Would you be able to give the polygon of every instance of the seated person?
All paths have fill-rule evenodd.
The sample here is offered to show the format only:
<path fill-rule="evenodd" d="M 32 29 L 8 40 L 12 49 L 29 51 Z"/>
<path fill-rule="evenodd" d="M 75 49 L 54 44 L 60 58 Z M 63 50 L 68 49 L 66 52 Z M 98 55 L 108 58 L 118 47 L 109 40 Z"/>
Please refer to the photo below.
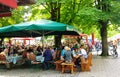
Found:
<path fill-rule="evenodd" d="M 63 50 L 62 49 L 60 58 L 63 62 L 64 60 L 64 55 L 68 47 L 69 46 L 65 46 Z"/>
<path fill-rule="evenodd" d="M 49 69 L 49 61 L 52 61 L 53 57 L 52 56 L 52 52 L 51 54 L 50 48 L 48 48 L 44 51 L 43 56 L 44 57 L 43 68 L 44 70 Z"/>
<path fill-rule="evenodd" d="M 37 56 L 41 56 L 42 54 L 42 49 L 39 45 L 37 48 L 38 54 L 37 52 Z"/>
<path fill-rule="evenodd" d="M 4 49 L 0 54 L 2 54 L 6 56 L 7 58 L 8 56 L 9 48 L 8 47 Z"/>
<path fill-rule="evenodd" d="M 64 59 L 66 63 L 71 63 L 72 61 L 72 53 L 70 48 L 69 47 L 65 50 L 67 51 L 64 53 Z"/>
<path fill-rule="evenodd" d="M 39 45 L 38 47 L 36 46 L 34 46 L 33 51 L 36 56 L 41 56 L 42 55 L 42 51 Z"/>
<path fill-rule="evenodd" d="M 80 48 L 80 52 L 82 56 L 86 59 L 87 59 L 88 55 L 87 56 L 87 52 L 84 48 L 84 45 L 81 45 Z"/>
<path fill-rule="evenodd" d="M 52 46 L 48 47 L 50 48 L 52 55 L 53 56 L 54 56 L 54 52 L 55 52 L 54 48 Z"/>
<path fill-rule="evenodd" d="M 75 62 L 75 65 L 79 66 L 80 64 L 79 65 L 80 61 L 80 55 L 81 57 L 80 51 L 78 46 L 75 46 L 73 52 L 72 50 L 73 56 L 74 60 L 75 58 L 74 64 Z"/>
<path fill-rule="evenodd" d="M 30 46 L 27 50 L 26 48 L 27 53 L 27 57 L 28 61 L 30 58 L 29 57 L 32 52 L 33 55 L 33 50 Z"/>

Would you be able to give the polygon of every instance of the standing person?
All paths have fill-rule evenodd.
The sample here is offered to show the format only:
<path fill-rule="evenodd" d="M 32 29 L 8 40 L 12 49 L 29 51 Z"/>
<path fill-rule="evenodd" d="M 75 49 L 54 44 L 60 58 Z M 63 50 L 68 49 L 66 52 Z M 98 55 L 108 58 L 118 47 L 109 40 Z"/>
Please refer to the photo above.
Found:
<path fill-rule="evenodd" d="M 100 42 L 96 42 L 95 46 L 97 53 L 98 56 L 98 53 L 101 48 L 101 43 Z"/>
<path fill-rule="evenodd" d="M 118 57 L 117 48 L 117 44 L 115 40 L 113 43 L 113 52 L 115 55 L 115 57 Z"/>
<path fill-rule="evenodd" d="M 92 52 L 92 48 L 93 48 L 91 43 L 87 43 L 88 51 L 88 52 Z"/>
<path fill-rule="evenodd" d="M 48 48 L 44 51 L 43 55 L 44 59 L 43 66 L 44 71 L 45 70 L 49 69 L 49 61 L 52 61 L 53 58 L 50 48 Z"/>

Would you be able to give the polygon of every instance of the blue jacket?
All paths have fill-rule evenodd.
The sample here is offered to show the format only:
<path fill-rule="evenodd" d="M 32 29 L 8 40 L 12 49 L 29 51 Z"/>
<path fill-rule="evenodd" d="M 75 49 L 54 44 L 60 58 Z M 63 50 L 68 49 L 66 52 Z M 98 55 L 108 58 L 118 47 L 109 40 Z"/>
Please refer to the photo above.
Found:
<path fill-rule="evenodd" d="M 46 49 L 44 53 L 43 52 L 44 61 L 51 61 L 52 59 L 52 54 L 50 50 L 51 49 Z"/>

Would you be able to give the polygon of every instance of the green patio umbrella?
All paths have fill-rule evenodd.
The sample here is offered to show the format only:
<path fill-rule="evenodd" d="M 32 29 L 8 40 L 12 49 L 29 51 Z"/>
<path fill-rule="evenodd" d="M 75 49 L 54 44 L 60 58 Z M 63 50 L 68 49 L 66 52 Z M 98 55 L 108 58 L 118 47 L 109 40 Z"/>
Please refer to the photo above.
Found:
<path fill-rule="evenodd" d="M 74 27 L 69 25 L 53 21 L 49 20 L 41 19 L 42 20 L 38 20 L 29 22 L 25 22 L 18 24 L 10 25 L 5 27 L 1 27 L 0 30 L 0 37 L 35 37 L 47 35 L 79 35 L 79 34 L 75 29 Z"/>

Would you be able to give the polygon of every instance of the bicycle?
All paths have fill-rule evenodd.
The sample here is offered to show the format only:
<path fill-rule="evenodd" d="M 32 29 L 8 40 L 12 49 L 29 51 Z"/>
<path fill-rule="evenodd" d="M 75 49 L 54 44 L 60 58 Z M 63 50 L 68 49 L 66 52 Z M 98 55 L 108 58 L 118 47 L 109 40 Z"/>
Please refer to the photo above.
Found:
<path fill-rule="evenodd" d="M 111 55 L 114 57 L 118 57 L 118 53 L 115 47 L 114 46 L 111 50 L 110 48 Z"/>

